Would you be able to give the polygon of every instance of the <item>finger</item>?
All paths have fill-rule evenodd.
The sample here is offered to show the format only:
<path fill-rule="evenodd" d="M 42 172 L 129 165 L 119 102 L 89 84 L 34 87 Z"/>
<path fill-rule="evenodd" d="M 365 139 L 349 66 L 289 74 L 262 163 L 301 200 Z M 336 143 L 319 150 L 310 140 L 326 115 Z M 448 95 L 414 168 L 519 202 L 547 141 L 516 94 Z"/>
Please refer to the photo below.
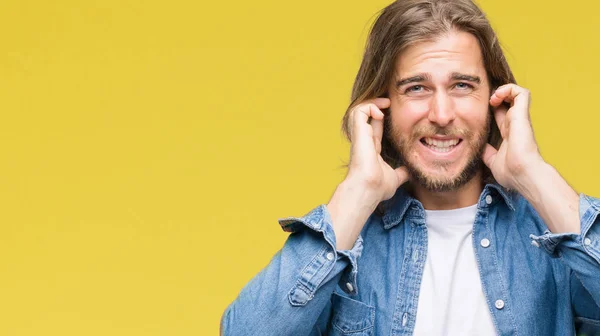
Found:
<path fill-rule="evenodd" d="M 373 139 L 376 150 L 376 151 L 379 155 L 381 152 L 381 145 L 383 133 L 384 126 L 383 113 L 382 114 L 371 118 L 370 123 L 373 130 Z"/>
<path fill-rule="evenodd" d="M 369 118 L 379 119 L 383 119 L 383 112 L 381 112 L 375 103 L 362 103 L 355 108 L 352 112 L 352 124 L 351 141 L 353 141 L 359 136 L 372 136 L 372 134 L 365 134 L 365 132 L 368 132 L 368 127 L 366 127 L 369 121 Z"/>
<path fill-rule="evenodd" d="M 360 104 L 355 107 L 352 111 L 351 116 L 351 142 L 355 142 L 356 138 L 360 133 L 361 129 L 364 128 L 363 124 L 367 122 L 370 116 L 370 110 L 367 104 Z"/>
<path fill-rule="evenodd" d="M 491 145 L 486 143 L 486 147 L 483 153 L 482 158 L 483 161 L 486 166 L 491 169 L 497 154 L 497 150 Z"/>
<path fill-rule="evenodd" d="M 409 173 L 406 167 L 402 166 L 400 167 L 399 167 L 394 170 L 396 173 L 398 180 L 398 184 L 399 186 L 403 184 L 409 180 Z"/>
<path fill-rule="evenodd" d="M 499 106 L 503 102 L 509 102 L 514 107 L 517 112 L 515 116 L 518 117 L 528 117 L 528 114 L 530 102 L 530 92 L 526 89 L 519 86 L 515 84 L 507 84 L 500 87 L 494 92 L 490 98 L 490 104 L 493 106 Z"/>
<path fill-rule="evenodd" d="M 376 105 L 379 109 L 384 109 L 390 107 L 391 103 L 390 99 L 388 98 L 381 97 L 373 99 L 372 103 Z"/>
<path fill-rule="evenodd" d="M 512 86 L 517 86 L 514 84 L 506 84 L 497 88 L 493 93 L 490 98 L 490 104 L 493 106 L 499 106 L 502 102 L 506 102 L 511 103 L 513 98 L 511 95 L 512 90 Z"/>
<path fill-rule="evenodd" d="M 494 117 L 496 121 L 496 123 L 501 133 L 502 138 L 505 139 L 508 134 L 508 126 L 506 123 L 506 117 L 508 109 L 507 109 L 505 105 L 501 105 L 497 107 L 493 107 Z"/>

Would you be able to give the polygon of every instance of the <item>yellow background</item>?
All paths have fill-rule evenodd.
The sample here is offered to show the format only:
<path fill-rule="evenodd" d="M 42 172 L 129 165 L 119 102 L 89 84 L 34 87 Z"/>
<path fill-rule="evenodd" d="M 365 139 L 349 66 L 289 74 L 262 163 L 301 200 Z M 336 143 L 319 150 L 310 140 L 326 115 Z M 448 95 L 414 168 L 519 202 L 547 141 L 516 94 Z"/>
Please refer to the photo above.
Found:
<path fill-rule="evenodd" d="M 217 335 L 220 315 L 242 286 L 268 262 L 287 236 L 277 225 L 277 218 L 304 213 L 327 200 L 342 177 L 348 147 L 339 130 L 372 16 L 389 1 L 306 0 L 302 1 L 148 1 L 118 0 L 59 1 L 3 0 L 0 11 L 0 335 Z M 501 38 L 519 82 L 533 91 L 532 114 L 536 135 L 544 155 L 579 191 L 600 196 L 599 157 L 597 134 L 600 67 L 597 63 L 600 5 L 592 1 L 567 4 L 562 1 L 485 0 L 481 2 Z"/>

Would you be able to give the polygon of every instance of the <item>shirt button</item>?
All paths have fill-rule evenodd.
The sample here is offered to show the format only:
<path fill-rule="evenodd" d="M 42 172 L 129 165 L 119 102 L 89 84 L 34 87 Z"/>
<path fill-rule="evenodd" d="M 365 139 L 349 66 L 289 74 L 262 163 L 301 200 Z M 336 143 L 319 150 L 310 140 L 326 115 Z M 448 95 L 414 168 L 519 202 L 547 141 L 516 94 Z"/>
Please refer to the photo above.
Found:
<path fill-rule="evenodd" d="M 584 244 L 587 246 L 591 245 L 591 239 L 589 238 L 585 238 L 584 240 Z"/>
<path fill-rule="evenodd" d="M 486 202 L 489 206 L 492 203 L 493 199 L 491 195 L 487 195 L 485 199 Z"/>
<path fill-rule="evenodd" d="M 353 285 L 349 282 L 345 284 L 347 285 L 346 286 L 349 292 L 352 292 L 354 288 L 353 289 Z"/>
<path fill-rule="evenodd" d="M 330 253 L 327 253 L 326 258 L 331 261 L 334 259 L 334 254 L 332 252 L 328 252 Z"/>
<path fill-rule="evenodd" d="M 418 260 L 419 254 L 418 250 L 416 250 L 413 255 L 413 262 L 415 262 L 415 264 Z"/>
<path fill-rule="evenodd" d="M 481 246 L 485 248 L 489 247 L 490 243 L 489 239 L 485 238 L 480 241 Z"/>
<path fill-rule="evenodd" d="M 540 245 L 537 241 L 533 240 L 531 241 L 531 245 L 532 245 L 538 248 L 540 247 Z"/>
<path fill-rule="evenodd" d="M 503 300 L 496 300 L 495 303 L 495 307 L 500 310 L 503 309 L 505 304 Z"/>

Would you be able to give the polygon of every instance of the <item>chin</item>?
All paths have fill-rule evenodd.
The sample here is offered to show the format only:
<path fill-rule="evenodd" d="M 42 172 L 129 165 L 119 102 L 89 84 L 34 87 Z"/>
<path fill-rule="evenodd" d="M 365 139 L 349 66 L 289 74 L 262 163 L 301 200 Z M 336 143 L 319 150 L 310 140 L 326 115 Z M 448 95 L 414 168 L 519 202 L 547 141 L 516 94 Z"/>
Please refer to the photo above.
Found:
<path fill-rule="evenodd" d="M 455 162 L 454 163 L 450 163 L 434 164 L 426 166 L 422 165 L 415 165 L 416 169 L 419 173 L 419 175 L 433 181 L 438 181 L 442 182 L 445 181 L 450 182 L 459 178 L 462 172 L 464 172 L 467 167 L 466 163 L 457 164 L 459 163 Z"/>
<path fill-rule="evenodd" d="M 420 167 L 410 164 L 406 164 L 411 176 L 416 184 L 430 191 L 437 192 L 447 192 L 456 190 L 468 183 L 476 174 L 480 166 L 480 162 L 474 161 L 469 164 L 464 164 L 459 167 L 428 167 L 424 169 L 424 167 Z"/>

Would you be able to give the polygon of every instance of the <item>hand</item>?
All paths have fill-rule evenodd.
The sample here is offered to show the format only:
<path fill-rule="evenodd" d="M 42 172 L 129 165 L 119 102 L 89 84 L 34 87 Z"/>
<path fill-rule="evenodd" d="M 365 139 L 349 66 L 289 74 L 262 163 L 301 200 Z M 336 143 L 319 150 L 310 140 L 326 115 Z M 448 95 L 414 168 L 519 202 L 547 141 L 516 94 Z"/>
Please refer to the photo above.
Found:
<path fill-rule="evenodd" d="M 524 184 L 523 180 L 529 177 L 537 168 L 542 166 L 544 162 L 539 152 L 534 136 L 529 113 L 530 99 L 530 92 L 525 89 L 514 84 L 507 84 L 498 88 L 492 95 L 490 99 L 490 104 L 494 109 L 494 115 L 502 137 L 503 141 L 498 151 L 488 143 L 483 154 L 483 161 L 490 169 L 497 182 L 506 188 L 520 190 Z M 510 103 L 508 110 L 503 102 Z"/>
<path fill-rule="evenodd" d="M 350 119 L 350 130 L 351 148 L 349 169 L 345 181 L 351 184 L 356 183 L 372 192 L 381 201 L 391 198 L 395 193 L 399 186 L 408 180 L 408 171 L 403 167 L 394 169 L 384 161 L 381 155 L 381 143 L 384 125 L 384 114 L 380 109 L 390 107 L 390 100 L 386 98 L 378 98 L 366 101 L 358 105 L 351 111 Z"/>
<path fill-rule="evenodd" d="M 394 169 L 381 158 L 381 143 L 384 125 L 384 113 L 379 109 L 390 107 L 390 100 L 386 98 L 377 98 L 359 104 L 350 112 L 349 123 L 351 146 L 350 160 L 348 173 L 345 179 L 336 189 L 327 207 L 331 217 L 336 240 L 336 249 L 343 250 L 352 248 L 367 220 L 381 201 L 391 198 L 395 193 L 399 186 L 408 180 L 408 171 L 403 167 Z"/>

